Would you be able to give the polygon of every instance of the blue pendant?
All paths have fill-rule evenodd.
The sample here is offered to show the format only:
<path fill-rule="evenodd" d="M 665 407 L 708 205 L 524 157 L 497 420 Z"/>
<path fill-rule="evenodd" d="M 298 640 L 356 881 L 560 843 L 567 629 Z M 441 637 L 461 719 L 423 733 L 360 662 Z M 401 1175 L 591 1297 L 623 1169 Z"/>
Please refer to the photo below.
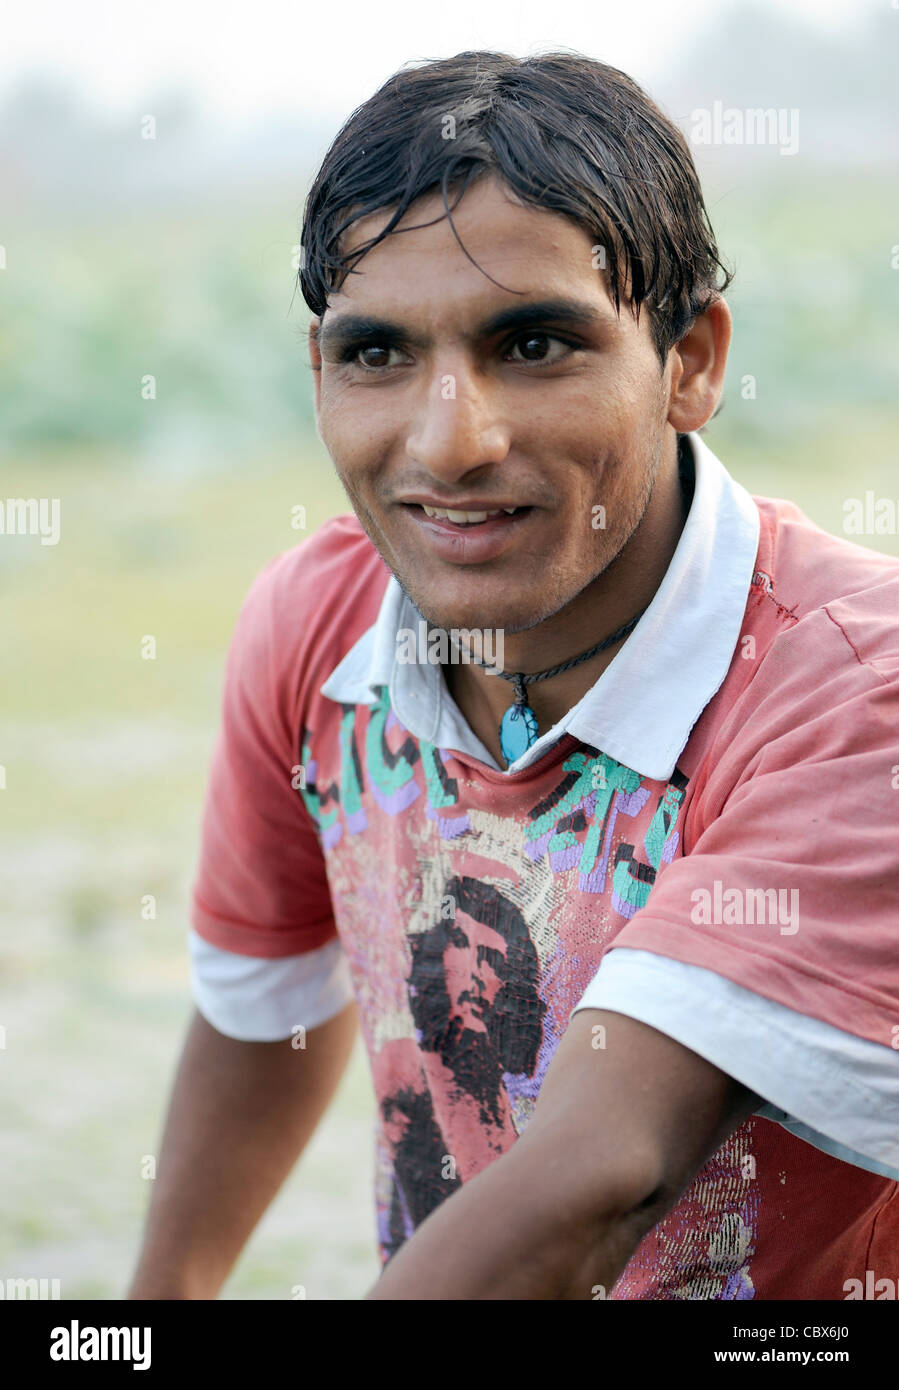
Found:
<path fill-rule="evenodd" d="M 536 742 L 538 737 L 538 726 L 536 717 L 530 707 L 526 705 L 514 704 L 503 715 L 499 730 L 501 752 L 507 764 L 511 764 Z"/>

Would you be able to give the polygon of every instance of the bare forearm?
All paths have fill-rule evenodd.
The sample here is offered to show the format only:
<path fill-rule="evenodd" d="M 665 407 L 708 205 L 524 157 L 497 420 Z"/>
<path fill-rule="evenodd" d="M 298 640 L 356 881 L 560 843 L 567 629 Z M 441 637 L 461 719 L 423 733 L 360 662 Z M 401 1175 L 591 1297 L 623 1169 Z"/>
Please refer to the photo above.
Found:
<path fill-rule="evenodd" d="M 613 1210 L 591 1212 L 572 1194 L 563 1198 L 554 1194 L 554 1183 L 545 1168 L 542 1152 L 519 1141 L 507 1154 L 469 1182 L 426 1219 L 409 1242 L 395 1254 L 368 1299 L 509 1300 L 591 1300 L 596 1284 L 610 1290 L 648 1225 L 646 1219 Z"/>
<path fill-rule="evenodd" d="M 136 1299 L 214 1298 L 251 1233 L 313 1133 L 332 1096 L 349 1056 L 356 1030 L 355 1008 L 352 1004 L 337 1017 L 307 1033 L 304 1048 L 292 1048 L 290 1039 L 275 1043 L 246 1043 L 223 1037 L 196 1012 L 190 1026 L 173 1087 L 141 1254 L 128 1297 Z"/>
<path fill-rule="evenodd" d="M 661 1219 L 698 1169 L 732 1131 L 759 1103 L 759 1099 L 699 1056 L 638 1021 L 604 1010 L 577 1011 L 558 1047 L 526 1131 L 505 1154 L 448 1198 L 417 1230 L 391 1260 L 369 1297 L 380 1299 L 591 1299 L 598 1284 L 607 1295 L 644 1235 Z"/>

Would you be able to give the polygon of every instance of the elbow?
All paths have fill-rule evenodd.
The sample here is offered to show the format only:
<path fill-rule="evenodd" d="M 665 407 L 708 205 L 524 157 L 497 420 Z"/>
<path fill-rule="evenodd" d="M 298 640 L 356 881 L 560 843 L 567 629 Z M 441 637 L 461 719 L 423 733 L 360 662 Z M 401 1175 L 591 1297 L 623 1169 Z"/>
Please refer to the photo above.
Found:
<path fill-rule="evenodd" d="M 621 1171 L 607 1171 L 588 1199 L 579 1252 L 572 1264 L 574 1275 L 571 1289 L 566 1298 L 606 1299 L 644 1238 L 662 1218 L 676 1199 L 659 1166 L 649 1161 L 636 1161 Z"/>
<path fill-rule="evenodd" d="M 535 1247 L 542 1247 L 554 1292 L 551 1297 L 575 1300 L 605 1298 L 641 1242 L 678 1197 L 661 1156 L 653 1147 L 632 1146 L 625 1152 L 600 1156 L 579 1145 L 561 1151 L 551 1143 L 526 1143 L 526 1134 L 512 1152 L 520 1160 L 527 1158 L 526 1168 L 519 1166 L 519 1192 L 528 1193 L 531 1217 L 535 1224 Z"/>

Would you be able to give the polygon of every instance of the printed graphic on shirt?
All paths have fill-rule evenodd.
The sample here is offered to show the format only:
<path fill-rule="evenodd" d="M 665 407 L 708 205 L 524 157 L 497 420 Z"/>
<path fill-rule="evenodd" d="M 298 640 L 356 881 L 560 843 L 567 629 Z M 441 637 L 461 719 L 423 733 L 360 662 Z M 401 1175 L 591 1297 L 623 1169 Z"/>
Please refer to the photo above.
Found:
<path fill-rule="evenodd" d="M 432 1210 L 514 1142 L 527 1125 L 550 1062 L 576 1004 L 617 929 L 645 904 L 659 872 L 678 852 L 687 779 L 677 769 L 668 784 L 648 781 L 601 752 L 581 746 L 557 763 L 551 784 L 539 778 L 537 799 L 520 801 L 513 816 L 494 812 L 447 766 L 452 754 L 415 739 L 398 723 L 383 688 L 376 705 L 342 707 L 338 761 L 326 771 L 319 766 L 314 732 L 306 731 L 302 744 L 306 804 L 320 832 L 334 909 L 353 976 L 379 1104 L 377 1199 L 381 1259 L 388 1260 Z M 661 1269 L 678 1288 L 718 1286 L 722 1298 L 753 1296 L 747 1261 L 754 1241 L 754 1211 L 735 1147 L 732 1162 L 720 1155 L 689 1206 L 657 1227 Z M 719 1248 L 710 1268 L 708 1222 L 712 1219 Z M 627 1296 L 631 1281 L 626 1269 L 614 1296 Z"/>

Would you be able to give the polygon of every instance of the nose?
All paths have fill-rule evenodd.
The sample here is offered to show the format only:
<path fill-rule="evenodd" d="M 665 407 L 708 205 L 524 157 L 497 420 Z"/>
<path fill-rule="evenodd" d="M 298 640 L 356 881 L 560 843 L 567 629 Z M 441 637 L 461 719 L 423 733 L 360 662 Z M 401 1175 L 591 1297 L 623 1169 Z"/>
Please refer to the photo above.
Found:
<path fill-rule="evenodd" d="M 454 483 L 471 471 L 487 465 L 501 463 L 507 456 L 510 446 L 510 430 L 489 387 L 461 363 L 443 360 L 422 384 L 422 397 L 407 439 L 407 456 L 443 482 Z"/>

